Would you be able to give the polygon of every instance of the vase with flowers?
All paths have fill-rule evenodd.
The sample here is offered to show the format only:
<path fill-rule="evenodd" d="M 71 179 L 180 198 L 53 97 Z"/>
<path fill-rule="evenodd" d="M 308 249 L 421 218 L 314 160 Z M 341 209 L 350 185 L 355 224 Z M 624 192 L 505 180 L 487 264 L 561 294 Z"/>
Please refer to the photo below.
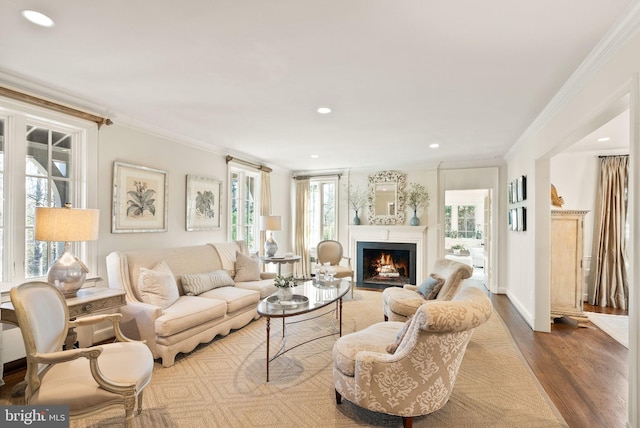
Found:
<path fill-rule="evenodd" d="M 368 197 L 366 191 L 362 190 L 360 187 L 349 184 L 345 189 L 346 193 L 346 198 L 350 208 L 354 210 L 355 216 L 353 219 L 353 225 L 360 225 L 360 219 L 358 215 L 359 210 L 362 208 L 367 201 Z"/>
<path fill-rule="evenodd" d="M 277 275 L 274 280 L 274 284 L 278 289 L 278 295 L 280 301 L 288 301 L 292 299 L 293 294 L 292 287 L 296 286 L 295 282 L 292 276 L 286 277 L 281 275 Z"/>
<path fill-rule="evenodd" d="M 421 208 L 425 208 L 429 206 L 430 199 L 429 198 L 429 194 L 425 186 L 419 183 L 412 183 L 414 182 L 408 184 L 408 189 L 406 193 L 406 202 L 407 206 L 413 210 L 414 214 L 409 223 L 413 226 L 417 226 L 421 223 L 417 215 L 417 211 Z"/>

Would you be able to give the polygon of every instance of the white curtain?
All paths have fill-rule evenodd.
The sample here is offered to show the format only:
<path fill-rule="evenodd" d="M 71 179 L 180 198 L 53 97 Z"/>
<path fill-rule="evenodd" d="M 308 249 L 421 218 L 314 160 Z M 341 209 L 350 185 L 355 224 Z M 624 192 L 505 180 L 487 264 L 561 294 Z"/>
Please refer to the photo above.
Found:
<path fill-rule="evenodd" d="M 309 203 L 310 181 L 307 177 L 306 179 L 298 179 L 296 183 L 295 202 L 296 200 L 295 211 L 295 240 L 294 245 L 295 249 L 295 253 L 301 256 L 301 262 L 296 264 L 296 277 L 302 277 L 306 278 L 310 277 L 310 261 L 309 246 L 310 234 Z"/>
<path fill-rule="evenodd" d="M 272 214 L 271 199 L 270 173 L 262 170 L 261 175 L 261 187 L 260 210 L 260 216 L 267 216 Z M 260 231 L 260 254 L 264 256 L 264 246 L 266 239 L 266 231 Z"/>
<path fill-rule="evenodd" d="M 596 201 L 593 246 L 589 290 L 589 301 L 592 305 L 628 309 L 628 302 L 629 292 L 628 288 L 626 242 L 628 171 L 628 156 L 610 156 L 600 158 L 600 179 Z"/>

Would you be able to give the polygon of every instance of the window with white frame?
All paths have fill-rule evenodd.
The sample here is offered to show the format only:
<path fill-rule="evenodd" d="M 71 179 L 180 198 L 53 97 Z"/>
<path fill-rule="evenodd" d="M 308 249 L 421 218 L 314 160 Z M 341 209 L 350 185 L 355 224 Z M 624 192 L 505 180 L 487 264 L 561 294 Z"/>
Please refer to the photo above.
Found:
<path fill-rule="evenodd" d="M 259 217 L 259 211 L 260 175 L 257 171 L 230 164 L 229 167 L 229 235 L 230 240 L 246 240 L 249 249 L 256 252 L 260 246 L 258 225 Z"/>
<path fill-rule="evenodd" d="M 2 202 L 0 206 L 0 289 L 5 290 L 11 286 L 30 280 L 44 278 L 50 265 L 63 253 L 64 242 L 44 242 L 35 240 L 35 207 L 63 207 L 66 202 L 77 208 L 95 207 L 97 203 L 96 191 L 97 181 L 97 130 L 95 125 L 62 115 L 41 110 L 17 103 L 1 100 L 0 105 L 0 195 Z M 74 243 L 72 250 L 90 268 L 90 274 L 97 275 L 96 244 Z"/>
<path fill-rule="evenodd" d="M 459 238 L 475 238 L 476 234 L 475 205 L 462 205 L 458 207 L 458 230 L 457 228 Z"/>
<path fill-rule="evenodd" d="M 310 201 L 309 205 L 310 233 L 310 245 L 313 250 L 320 241 L 329 239 L 333 240 L 337 240 L 337 194 L 338 182 L 337 178 L 325 179 L 312 179 L 310 181 Z"/>

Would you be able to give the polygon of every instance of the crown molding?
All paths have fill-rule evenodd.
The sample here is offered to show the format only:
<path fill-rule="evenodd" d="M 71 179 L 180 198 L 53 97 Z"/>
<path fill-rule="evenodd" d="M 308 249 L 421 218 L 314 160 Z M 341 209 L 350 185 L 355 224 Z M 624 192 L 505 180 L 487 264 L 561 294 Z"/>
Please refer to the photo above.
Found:
<path fill-rule="evenodd" d="M 628 42 L 640 29 L 640 1 L 636 0 L 616 22 L 578 67 L 570 77 L 535 119 L 506 153 L 505 158 L 508 162 L 520 148 L 524 144 L 543 129 L 587 84 L 605 66 L 624 44 Z"/>

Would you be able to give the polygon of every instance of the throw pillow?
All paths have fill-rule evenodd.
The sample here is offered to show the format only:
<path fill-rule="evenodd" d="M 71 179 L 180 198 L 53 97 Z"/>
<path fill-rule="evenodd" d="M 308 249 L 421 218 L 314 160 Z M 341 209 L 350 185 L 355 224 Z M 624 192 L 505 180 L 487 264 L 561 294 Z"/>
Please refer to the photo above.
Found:
<path fill-rule="evenodd" d="M 174 276 L 166 262 L 162 261 L 150 270 L 141 266 L 138 279 L 138 289 L 142 302 L 161 307 L 165 309 L 177 301 L 179 297 L 179 293 L 176 281 Z"/>
<path fill-rule="evenodd" d="M 428 276 L 418 288 L 418 292 L 427 300 L 432 300 L 436 298 L 438 294 L 445 282 L 445 279 L 436 274 L 433 273 Z"/>
<path fill-rule="evenodd" d="M 234 282 L 229 273 L 225 270 L 216 270 L 216 271 L 194 274 L 183 274 L 181 278 L 182 285 L 185 295 L 196 296 L 212 289 L 225 286 L 235 286 Z"/>
<path fill-rule="evenodd" d="M 242 282 L 260 280 L 260 262 L 257 255 L 248 256 L 236 251 L 235 278 L 235 282 Z"/>
<path fill-rule="evenodd" d="M 389 344 L 386 348 L 387 352 L 392 354 L 395 353 L 395 352 L 405 336 L 409 326 L 412 319 L 412 317 L 409 317 L 409 318 L 405 323 L 403 327 L 399 330 L 397 335 L 393 343 Z"/>

